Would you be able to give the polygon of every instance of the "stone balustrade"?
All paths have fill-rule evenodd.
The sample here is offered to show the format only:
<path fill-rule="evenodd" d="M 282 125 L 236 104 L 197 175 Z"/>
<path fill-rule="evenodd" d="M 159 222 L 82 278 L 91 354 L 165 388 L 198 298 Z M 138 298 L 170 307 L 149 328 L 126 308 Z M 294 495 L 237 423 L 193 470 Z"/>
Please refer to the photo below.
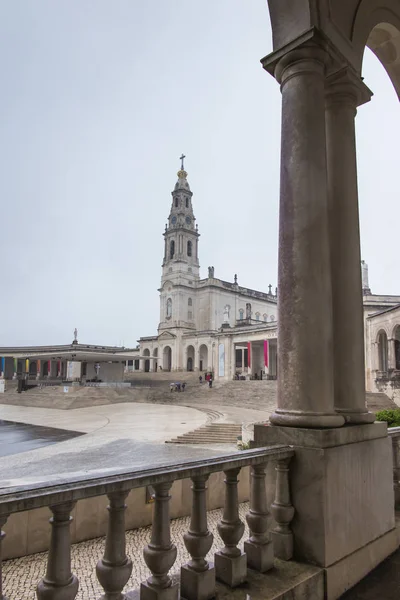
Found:
<path fill-rule="evenodd" d="M 103 556 L 99 558 L 96 568 L 97 578 L 104 591 L 102 600 L 120 600 L 133 596 L 124 590 L 132 570 L 132 557 L 126 556 L 125 533 L 125 499 L 133 488 L 151 486 L 154 490 L 153 516 L 151 541 L 142 551 L 151 575 L 134 595 L 142 600 L 208 600 L 215 596 L 216 579 L 232 588 L 246 581 L 248 567 L 264 574 L 272 567 L 274 554 L 285 560 L 292 558 L 293 538 L 290 526 L 294 511 L 290 501 L 289 480 L 289 464 L 294 452 L 290 446 L 273 446 L 197 461 L 133 472 L 109 471 L 103 475 L 85 478 L 78 475 L 64 482 L 4 489 L 0 497 L 0 600 L 6 600 L 2 587 L 1 562 L 1 541 L 5 534 L 1 530 L 9 515 L 34 508 L 49 507 L 52 515 L 50 519 L 51 535 L 46 574 L 37 585 L 37 600 L 74 600 L 79 588 L 79 579 L 71 570 L 71 542 L 70 535 L 71 513 L 76 502 L 85 498 L 107 495 L 109 500 L 108 513 L 108 526 Z M 189 530 L 184 536 L 184 542 L 191 558 L 178 572 L 178 565 L 174 568 L 177 552 L 170 535 L 170 489 L 175 480 L 187 478 L 192 480 L 192 509 Z M 225 476 L 225 498 L 222 518 L 217 529 L 223 542 L 212 563 L 205 559 L 213 543 L 213 536 L 208 529 L 206 499 L 207 479 L 214 472 L 223 472 Z M 242 468 L 250 466 L 251 479 L 250 508 L 246 518 L 251 533 L 242 550 L 238 547 L 245 528 L 238 511 L 238 477 Z M 268 511 L 266 471 L 269 462 L 274 462 L 276 471 L 275 497 L 270 509 L 277 525 L 269 532 L 271 519 Z"/>
<path fill-rule="evenodd" d="M 394 427 L 388 429 L 388 434 L 391 439 L 392 444 L 393 458 L 393 480 L 395 503 L 395 508 L 400 510 L 400 427 Z"/>

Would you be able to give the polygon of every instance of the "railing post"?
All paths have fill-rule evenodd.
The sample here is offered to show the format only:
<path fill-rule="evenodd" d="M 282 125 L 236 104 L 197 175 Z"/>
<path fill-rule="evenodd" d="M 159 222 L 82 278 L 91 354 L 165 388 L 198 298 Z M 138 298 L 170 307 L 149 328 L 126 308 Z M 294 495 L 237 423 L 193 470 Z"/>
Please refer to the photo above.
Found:
<path fill-rule="evenodd" d="M 7 600 L 6 596 L 3 594 L 2 575 L 2 541 L 6 535 L 4 531 L 2 531 L 2 528 L 6 522 L 8 517 L 8 515 L 3 514 L 1 515 L 0 516 L 0 600 Z"/>
<path fill-rule="evenodd" d="M 271 512 L 277 524 L 275 528 L 271 533 L 275 557 L 285 560 L 290 560 L 293 555 L 293 534 L 290 528 L 290 524 L 294 515 L 294 508 L 291 503 L 290 498 L 289 475 L 289 465 L 291 457 L 277 460 L 276 472 L 277 471 L 275 500 L 271 506 Z"/>
<path fill-rule="evenodd" d="M 267 464 L 252 465 L 251 470 L 250 512 L 245 516 L 250 530 L 250 539 L 244 543 L 244 547 L 247 557 L 247 562 L 248 566 L 260 572 L 265 572 L 273 567 L 273 560 L 274 558 L 273 547 L 268 530 L 268 515 L 266 489 L 266 469 Z"/>
<path fill-rule="evenodd" d="M 209 600 L 215 596 L 215 568 L 206 561 L 205 557 L 211 548 L 213 541 L 213 535 L 208 531 L 207 522 L 206 494 L 208 475 L 200 475 L 192 478 L 192 508 L 190 528 L 184 536 L 184 542 L 187 549 L 191 556 L 191 560 L 185 565 L 181 567 L 181 598 L 187 600 Z"/>
<path fill-rule="evenodd" d="M 36 593 L 39 600 L 74 600 L 77 594 L 79 585 L 78 579 L 71 573 L 71 557 L 70 524 L 72 520 L 71 513 L 75 503 L 73 502 L 67 502 L 62 504 L 50 506 L 53 516 L 50 521 L 52 527 L 46 574 L 37 587 Z"/>
<path fill-rule="evenodd" d="M 236 468 L 224 471 L 225 475 L 225 500 L 222 520 L 217 526 L 219 534 L 225 544 L 223 549 L 215 553 L 215 558 L 216 578 L 231 587 L 235 587 L 246 581 L 247 575 L 247 568 L 246 555 L 236 546 L 244 534 L 244 523 L 239 519 L 238 502 L 238 492 L 237 487 L 240 468 Z"/>
<path fill-rule="evenodd" d="M 169 503 L 170 498 L 169 491 L 173 482 L 152 484 L 155 491 L 151 541 L 144 549 L 143 553 L 145 561 L 152 574 L 146 582 L 141 583 L 140 594 L 140 600 L 178 600 L 179 596 L 179 587 L 178 583 L 173 583 L 171 578 L 168 574 L 175 561 L 177 553 L 177 549 L 175 545 L 171 543 L 170 532 L 170 526 Z"/>
<path fill-rule="evenodd" d="M 399 446 L 400 438 L 394 435 L 391 435 L 392 446 L 393 460 L 393 484 L 394 490 L 395 508 L 400 508 L 400 450 Z"/>
<path fill-rule="evenodd" d="M 128 581 L 132 571 L 132 561 L 126 556 L 125 531 L 125 513 L 126 507 L 125 500 L 129 492 L 115 492 L 108 494 L 110 503 L 108 507 L 108 524 L 104 555 L 97 564 L 96 569 L 97 577 L 105 592 L 100 600 L 122 600 L 126 596 L 121 592 Z"/>

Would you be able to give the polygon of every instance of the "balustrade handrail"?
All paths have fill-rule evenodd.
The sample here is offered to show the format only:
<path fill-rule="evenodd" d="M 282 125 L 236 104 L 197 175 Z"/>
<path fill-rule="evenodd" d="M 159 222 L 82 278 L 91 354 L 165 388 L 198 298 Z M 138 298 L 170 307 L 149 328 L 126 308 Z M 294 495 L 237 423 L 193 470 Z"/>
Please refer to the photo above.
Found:
<path fill-rule="evenodd" d="M 393 437 L 400 437 L 400 427 L 391 427 L 393 428 L 388 428 L 388 436 Z"/>
<path fill-rule="evenodd" d="M 37 508 L 77 501 L 86 498 L 100 496 L 112 493 L 128 492 L 132 489 L 152 485 L 172 482 L 178 479 L 184 479 L 234 469 L 261 464 L 270 459 L 289 459 L 295 454 L 291 446 L 283 445 L 276 445 L 269 447 L 247 450 L 230 454 L 180 463 L 173 463 L 149 469 L 141 469 L 134 471 L 128 471 L 122 469 L 93 474 L 86 474 L 82 476 L 71 474 L 67 480 L 56 483 L 39 481 L 35 484 L 0 488 L 0 513 L 5 515 Z"/>

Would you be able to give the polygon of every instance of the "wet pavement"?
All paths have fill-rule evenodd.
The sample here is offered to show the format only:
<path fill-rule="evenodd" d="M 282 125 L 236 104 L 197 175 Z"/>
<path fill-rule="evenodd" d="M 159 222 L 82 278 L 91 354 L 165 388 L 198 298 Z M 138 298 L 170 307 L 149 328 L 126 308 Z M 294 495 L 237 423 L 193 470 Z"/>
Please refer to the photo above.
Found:
<path fill-rule="evenodd" d="M 0 457 L 13 455 L 69 440 L 84 434 L 74 431 L 16 422 L 10 421 L 0 420 Z"/>

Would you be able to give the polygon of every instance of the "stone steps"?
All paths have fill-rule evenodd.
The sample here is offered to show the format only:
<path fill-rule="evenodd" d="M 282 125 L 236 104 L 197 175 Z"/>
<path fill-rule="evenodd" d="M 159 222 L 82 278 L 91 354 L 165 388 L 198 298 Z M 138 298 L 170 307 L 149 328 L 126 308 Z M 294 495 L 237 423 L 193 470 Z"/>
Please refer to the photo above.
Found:
<path fill-rule="evenodd" d="M 186 433 L 166 442 L 166 443 L 187 444 L 202 444 L 225 443 L 233 444 L 237 442 L 237 438 L 242 435 L 242 427 L 240 424 L 218 423 L 212 423 L 197 429 Z"/>

